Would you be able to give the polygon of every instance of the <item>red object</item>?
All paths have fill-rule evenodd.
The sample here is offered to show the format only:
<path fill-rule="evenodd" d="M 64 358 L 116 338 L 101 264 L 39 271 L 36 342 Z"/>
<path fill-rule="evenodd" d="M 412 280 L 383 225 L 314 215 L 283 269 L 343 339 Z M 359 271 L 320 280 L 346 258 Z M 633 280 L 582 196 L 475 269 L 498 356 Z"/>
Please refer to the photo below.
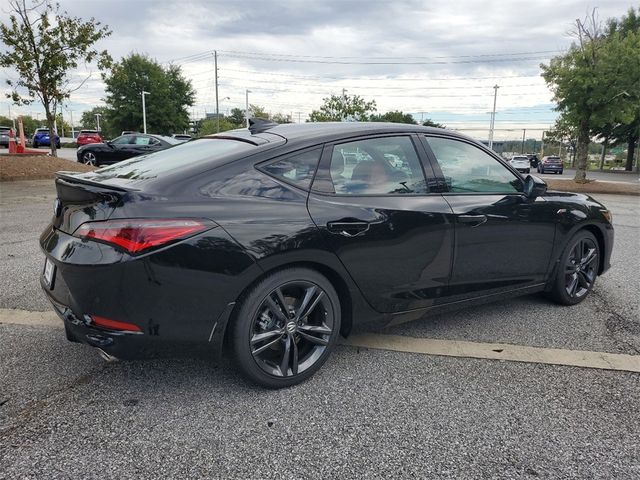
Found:
<path fill-rule="evenodd" d="M 141 328 L 139 326 L 132 323 L 124 322 L 113 320 L 107 318 L 94 315 L 91 315 L 92 323 L 95 326 L 102 328 L 112 330 L 125 331 L 142 332 Z"/>
<path fill-rule="evenodd" d="M 210 227 L 201 221 L 188 219 L 130 219 L 128 220 L 113 220 L 98 222 L 87 222 L 83 224 L 74 232 L 74 236 L 99 240 L 116 245 L 131 253 L 138 253 L 154 247 L 158 247 L 173 241 L 183 239 L 205 230 Z"/>
<path fill-rule="evenodd" d="M 95 132 L 81 132 L 78 136 L 76 140 L 77 145 L 81 146 L 82 145 L 92 144 L 97 143 L 102 143 L 103 139 L 99 133 Z"/>
<path fill-rule="evenodd" d="M 8 153 L 10 154 L 14 154 L 18 153 L 17 151 L 17 147 L 15 135 L 13 128 L 12 127 L 9 131 L 9 144 L 8 149 L 9 149 Z"/>

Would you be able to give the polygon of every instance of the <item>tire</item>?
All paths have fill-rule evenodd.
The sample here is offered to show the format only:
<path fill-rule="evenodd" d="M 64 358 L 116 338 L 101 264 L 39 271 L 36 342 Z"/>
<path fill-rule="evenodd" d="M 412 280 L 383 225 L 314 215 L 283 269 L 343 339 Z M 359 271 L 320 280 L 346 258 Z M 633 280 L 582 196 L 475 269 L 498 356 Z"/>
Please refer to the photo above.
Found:
<path fill-rule="evenodd" d="M 593 289 L 597 276 L 600 256 L 601 252 L 595 236 L 590 231 L 582 230 L 576 233 L 567 244 L 558 264 L 549 296 L 556 302 L 563 305 L 574 305 L 583 301 Z M 578 259 L 578 264 L 573 262 Z"/>
<path fill-rule="evenodd" d="M 526 173 L 525 171 L 526 174 L 530 174 L 530 169 L 526 169 Z"/>
<path fill-rule="evenodd" d="M 563 174 L 563 170 L 559 171 L 559 174 L 562 175 Z"/>
<path fill-rule="evenodd" d="M 37 149 L 39 145 L 38 144 L 38 143 L 34 141 L 32 147 L 36 149 Z"/>
<path fill-rule="evenodd" d="M 88 151 L 90 152 L 84 152 L 82 156 L 82 163 L 86 165 L 99 167 L 99 162 L 96 154 L 95 153 Z"/>
<path fill-rule="evenodd" d="M 313 270 L 305 268 L 290 268 L 273 273 L 254 286 L 240 301 L 230 327 L 230 341 L 237 368 L 246 379 L 261 386 L 272 389 L 288 387 L 305 381 L 320 369 L 336 345 L 340 329 L 341 313 L 339 298 L 333 286 L 324 276 Z M 307 298 L 305 311 L 299 319 L 298 308 L 305 303 Z"/>

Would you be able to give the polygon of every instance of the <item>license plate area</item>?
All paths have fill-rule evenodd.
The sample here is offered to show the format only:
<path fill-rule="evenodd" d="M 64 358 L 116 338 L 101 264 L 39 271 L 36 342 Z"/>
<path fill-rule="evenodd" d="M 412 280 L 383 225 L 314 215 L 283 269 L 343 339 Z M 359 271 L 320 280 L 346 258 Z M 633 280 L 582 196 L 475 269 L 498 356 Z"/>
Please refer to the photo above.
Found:
<path fill-rule="evenodd" d="M 49 289 L 53 289 L 53 283 L 55 275 L 55 270 L 56 266 L 47 258 L 45 262 L 43 273 L 45 283 Z"/>

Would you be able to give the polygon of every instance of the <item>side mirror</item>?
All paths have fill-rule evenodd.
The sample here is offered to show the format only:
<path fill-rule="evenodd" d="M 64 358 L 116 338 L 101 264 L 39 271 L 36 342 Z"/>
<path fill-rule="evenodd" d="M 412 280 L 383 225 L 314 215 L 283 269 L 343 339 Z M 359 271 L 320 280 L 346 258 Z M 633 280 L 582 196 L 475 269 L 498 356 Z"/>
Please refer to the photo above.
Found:
<path fill-rule="evenodd" d="M 524 182 L 524 194 L 529 198 L 535 198 L 541 196 L 545 194 L 547 190 L 547 184 L 543 180 L 536 176 L 532 175 L 527 175 Z"/>

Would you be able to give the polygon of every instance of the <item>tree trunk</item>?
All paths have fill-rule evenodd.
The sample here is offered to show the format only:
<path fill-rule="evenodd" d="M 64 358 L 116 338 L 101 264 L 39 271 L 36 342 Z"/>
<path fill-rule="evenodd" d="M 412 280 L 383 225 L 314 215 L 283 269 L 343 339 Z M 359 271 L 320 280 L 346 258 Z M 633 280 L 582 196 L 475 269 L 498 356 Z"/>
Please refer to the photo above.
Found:
<path fill-rule="evenodd" d="M 635 152 L 636 144 L 638 140 L 638 135 L 630 134 L 628 141 L 628 145 L 627 158 L 625 168 L 626 171 L 632 171 L 633 167 Z"/>
<path fill-rule="evenodd" d="M 587 120 L 583 120 L 580 125 L 578 136 L 578 140 L 576 160 L 576 173 L 574 179 L 575 183 L 586 183 L 586 174 L 588 163 L 588 147 L 590 142 L 589 129 L 589 123 Z"/>
<path fill-rule="evenodd" d="M 47 126 L 49 130 L 50 146 L 51 155 L 54 157 L 57 157 L 56 139 L 55 141 L 56 134 L 54 126 L 55 122 L 55 116 L 51 114 L 50 107 L 48 102 L 44 104 L 46 117 L 47 121 Z"/>
<path fill-rule="evenodd" d="M 602 145 L 602 149 L 600 161 L 599 170 L 602 171 L 603 171 L 604 164 L 607 147 L 607 141 L 606 138 Z"/>

